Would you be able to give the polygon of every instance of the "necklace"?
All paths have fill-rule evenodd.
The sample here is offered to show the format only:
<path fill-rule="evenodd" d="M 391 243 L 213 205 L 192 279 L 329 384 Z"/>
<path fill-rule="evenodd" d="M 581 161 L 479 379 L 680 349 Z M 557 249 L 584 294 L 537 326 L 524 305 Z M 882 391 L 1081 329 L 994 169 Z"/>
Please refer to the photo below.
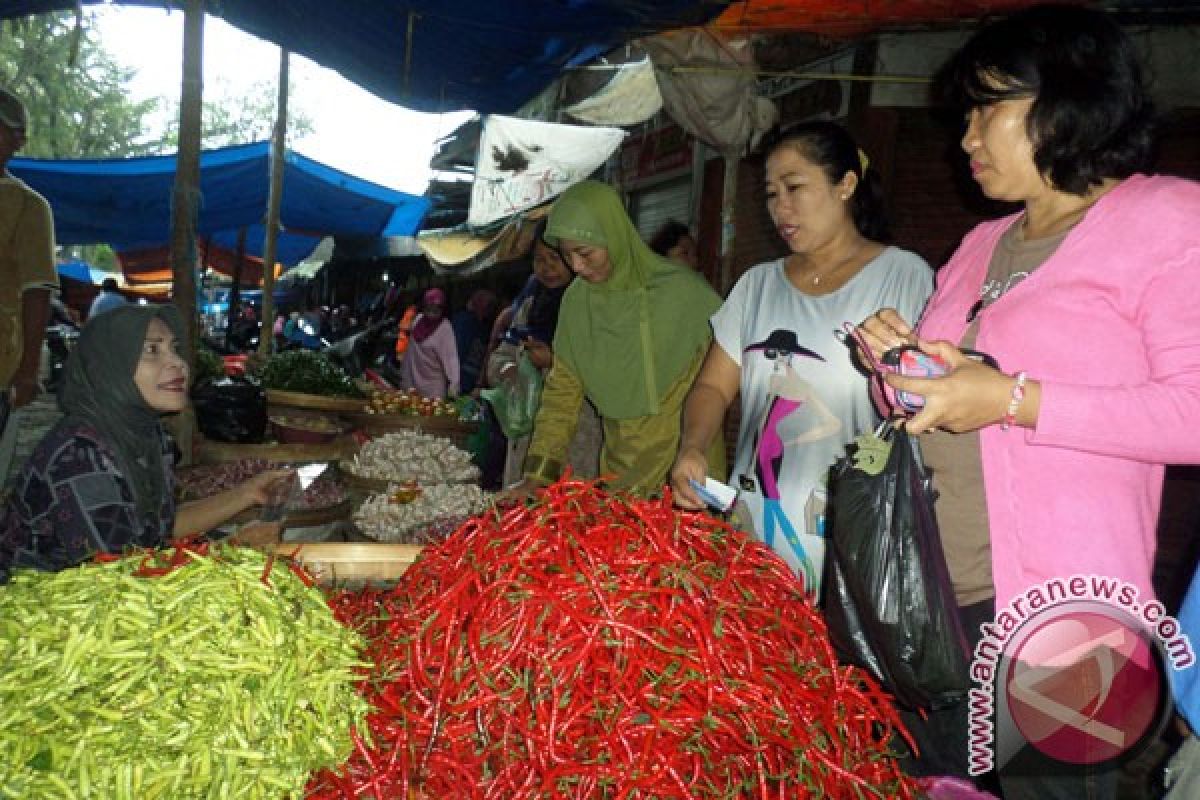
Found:
<path fill-rule="evenodd" d="M 823 279 L 827 280 L 836 274 L 844 267 L 854 261 L 863 249 L 863 245 L 860 241 L 851 252 L 844 257 L 833 264 L 833 266 L 825 270 L 816 272 L 810 279 L 810 285 L 813 287 L 819 287 Z"/>

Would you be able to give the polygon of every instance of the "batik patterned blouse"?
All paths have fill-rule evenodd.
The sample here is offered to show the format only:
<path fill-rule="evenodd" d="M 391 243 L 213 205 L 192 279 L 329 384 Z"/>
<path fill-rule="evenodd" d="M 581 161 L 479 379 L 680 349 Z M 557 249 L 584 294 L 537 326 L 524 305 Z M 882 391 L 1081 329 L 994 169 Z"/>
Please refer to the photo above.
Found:
<path fill-rule="evenodd" d="M 138 514 L 130 484 L 119 471 L 114 450 L 92 426 L 67 419 L 60 422 L 40 442 L 21 471 L 0 515 L 0 583 L 8 579 L 8 571 L 16 566 L 55 571 L 77 565 L 99 552 L 118 553 L 130 547 L 158 547 L 170 540 L 175 520 L 174 485 L 174 448 L 166 432 L 161 430 L 166 492 L 157 514 Z"/>

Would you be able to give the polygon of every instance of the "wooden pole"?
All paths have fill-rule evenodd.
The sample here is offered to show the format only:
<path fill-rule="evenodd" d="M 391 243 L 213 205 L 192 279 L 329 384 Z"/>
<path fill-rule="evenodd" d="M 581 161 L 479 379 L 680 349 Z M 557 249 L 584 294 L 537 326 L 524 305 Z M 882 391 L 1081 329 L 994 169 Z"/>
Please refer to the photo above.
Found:
<path fill-rule="evenodd" d="M 226 347 L 232 347 L 232 338 L 233 322 L 239 316 L 241 301 L 240 288 L 243 272 L 247 231 L 243 225 L 238 232 L 234 265 L 232 269 L 232 284 L 229 299 L 229 308 L 226 327 Z"/>
<path fill-rule="evenodd" d="M 178 147 L 171 213 L 171 242 L 170 253 L 173 282 L 173 298 L 185 326 L 185 353 L 188 363 L 194 365 L 198 330 L 196 295 L 196 222 L 200 203 L 199 164 L 202 134 L 204 0 L 185 0 L 183 55 Z M 195 423 L 194 413 L 189 405 L 174 424 L 176 440 L 183 455 L 183 463 L 190 463 Z"/>
<path fill-rule="evenodd" d="M 274 285 L 274 270 L 277 259 L 277 243 L 280 219 L 286 151 L 287 107 L 289 76 L 289 52 L 281 47 L 278 86 L 277 113 L 272 138 L 270 164 L 270 180 L 263 252 L 263 276 L 262 335 L 260 335 L 259 353 L 265 356 L 270 354 L 274 338 L 266 332 L 273 329 L 274 317 L 273 289 Z"/>
<path fill-rule="evenodd" d="M 721 238 L 718 292 L 724 297 L 732 287 L 733 281 L 736 232 L 736 201 L 738 177 L 738 170 L 740 159 L 736 152 L 725 152 L 724 157 L 724 167 L 721 214 Z"/>
<path fill-rule="evenodd" d="M 185 324 L 189 362 L 194 363 L 197 323 L 195 272 L 197 256 L 196 243 L 196 223 L 199 204 L 199 161 L 202 133 L 202 81 L 204 0 L 185 0 L 182 82 L 180 107 L 179 140 L 171 214 L 171 257 L 174 298 Z"/>

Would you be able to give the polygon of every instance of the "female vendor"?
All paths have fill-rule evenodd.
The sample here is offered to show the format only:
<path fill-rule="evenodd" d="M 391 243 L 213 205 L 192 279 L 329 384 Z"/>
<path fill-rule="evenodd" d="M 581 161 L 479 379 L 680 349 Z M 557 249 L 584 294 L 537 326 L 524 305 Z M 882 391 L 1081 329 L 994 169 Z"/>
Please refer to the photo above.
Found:
<path fill-rule="evenodd" d="M 290 470 L 266 471 L 235 488 L 205 499 L 175 506 L 172 444 L 161 422 L 162 415 L 181 412 L 188 402 L 189 368 L 181 353 L 183 338 L 181 321 L 174 306 L 131 304 L 93 318 L 84 328 L 65 371 L 58 402 L 65 416 L 38 444 L 18 476 L 12 492 L 0 512 L 0 581 L 7 580 L 9 570 L 18 567 L 57 570 L 80 564 L 100 552 L 115 553 L 130 547 L 157 547 L 213 529 L 244 510 L 263 503 L 293 478 Z M 245 542 L 278 535 L 279 523 L 259 523 L 243 526 L 237 536 Z"/>

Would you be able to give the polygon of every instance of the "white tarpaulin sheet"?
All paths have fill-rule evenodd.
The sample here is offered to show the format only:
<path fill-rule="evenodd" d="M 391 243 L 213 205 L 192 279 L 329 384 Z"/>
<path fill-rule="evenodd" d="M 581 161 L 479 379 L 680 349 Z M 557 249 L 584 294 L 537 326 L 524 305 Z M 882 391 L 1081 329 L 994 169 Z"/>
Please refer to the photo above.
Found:
<path fill-rule="evenodd" d="M 598 125 L 630 126 L 644 122 L 662 109 L 663 101 L 658 87 L 653 64 L 648 57 L 639 62 L 622 65 L 616 68 L 611 80 L 597 93 L 563 110 L 569 115 L 582 121 Z"/>
<path fill-rule="evenodd" d="M 742 156 L 754 148 L 761 136 L 775 124 L 779 114 L 770 99 L 755 96 L 756 73 L 750 41 L 728 41 L 705 29 L 670 31 L 641 41 L 657 69 L 658 85 L 667 114 L 686 131 L 724 154 Z"/>
<path fill-rule="evenodd" d="M 471 227 L 483 226 L 544 203 L 560 194 L 571 186 L 587 178 L 614 153 L 627 133 L 617 128 L 564 125 L 493 115 L 484 118 L 467 223 Z"/>

